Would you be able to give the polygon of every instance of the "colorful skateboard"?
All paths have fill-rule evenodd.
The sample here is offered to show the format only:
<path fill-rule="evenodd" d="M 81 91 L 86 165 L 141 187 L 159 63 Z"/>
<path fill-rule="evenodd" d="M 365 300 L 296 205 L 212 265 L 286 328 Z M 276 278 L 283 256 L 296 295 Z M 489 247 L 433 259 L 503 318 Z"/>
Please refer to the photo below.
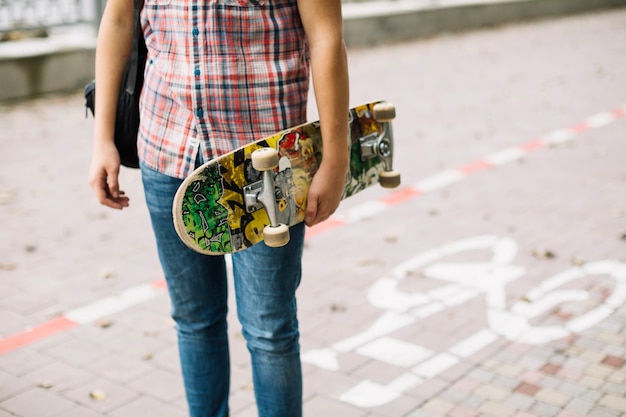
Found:
<path fill-rule="evenodd" d="M 308 189 L 323 157 L 322 143 L 319 121 L 294 127 L 257 141 L 208 162 L 196 169 L 179 187 L 173 203 L 173 219 L 178 235 L 187 246 L 201 253 L 217 255 L 237 252 L 263 241 L 269 246 L 277 247 L 285 245 L 289 239 L 289 227 L 302 222 L 305 216 Z M 388 189 L 400 185 L 400 174 L 392 169 L 393 141 L 391 121 L 395 116 L 395 108 L 392 104 L 381 101 L 358 106 L 350 110 L 350 172 L 346 179 L 343 199 L 377 183 Z"/>

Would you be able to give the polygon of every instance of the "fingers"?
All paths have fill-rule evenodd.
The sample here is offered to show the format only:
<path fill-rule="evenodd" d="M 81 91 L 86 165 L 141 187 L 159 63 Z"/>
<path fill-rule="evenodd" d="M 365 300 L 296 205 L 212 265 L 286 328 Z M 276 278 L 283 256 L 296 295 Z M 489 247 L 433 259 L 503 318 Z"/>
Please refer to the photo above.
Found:
<path fill-rule="evenodd" d="M 95 174 L 90 175 L 89 183 L 94 193 L 97 200 L 103 205 L 115 209 L 122 209 L 129 206 L 129 198 L 125 196 L 125 193 L 119 189 L 118 174 L 118 170 L 113 170 L 109 173 L 104 167 L 100 169 L 97 169 Z"/>
<path fill-rule="evenodd" d="M 335 208 L 330 208 L 325 205 L 322 199 L 316 196 L 309 195 L 309 200 L 307 203 L 307 208 L 305 216 L 305 224 L 309 227 L 311 227 L 322 222 L 326 220 L 335 212 Z"/>

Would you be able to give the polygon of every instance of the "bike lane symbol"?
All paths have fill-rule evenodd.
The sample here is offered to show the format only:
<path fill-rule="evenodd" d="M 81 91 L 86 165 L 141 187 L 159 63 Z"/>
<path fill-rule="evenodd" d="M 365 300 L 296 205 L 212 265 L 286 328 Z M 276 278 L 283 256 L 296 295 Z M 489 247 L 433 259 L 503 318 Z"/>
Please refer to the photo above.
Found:
<path fill-rule="evenodd" d="M 361 407 L 381 406 L 392 401 L 408 390 L 438 375 L 502 337 L 515 342 L 527 344 L 540 344 L 556 340 L 592 327 L 612 314 L 626 301 L 626 264 L 611 260 L 592 262 L 565 271 L 550 278 L 528 291 L 522 299 L 508 307 L 506 301 L 506 285 L 525 275 L 525 268 L 513 264 L 517 251 L 517 245 L 513 238 L 485 235 L 458 241 L 417 255 L 394 268 L 388 276 L 378 279 L 368 291 L 367 298 L 372 305 L 385 312 L 365 331 L 337 342 L 326 348 L 303 352 L 302 361 L 330 371 L 340 371 L 339 353 L 351 352 L 407 369 L 402 375 L 385 385 L 368 380 L 363 380 L 340 396 L 340 400 Z M 461 340 L 444 352 L 436 352 L 425 347 L 388 336 L 393 332 L 416 323 L 444 310 L 464 303 L 480 296 L 486 297 L 488 326 Z M 560 325 L 532 326 L 531 320 L 564 302 L 588 300 L 589 292 L 577 289 L 560 289 L 567 284 L 590 275 L 604 275 L 612 277 L 615 282 L 612 294 L 593 309 Z M 430 291 L 410 293 L 399 289 L 400 282 L 419 270 L 424 277 L 447 283 Z M 491 258 L 485 262 L 439 262 L 443 257 L 477 250 L 491 250 Z"/>

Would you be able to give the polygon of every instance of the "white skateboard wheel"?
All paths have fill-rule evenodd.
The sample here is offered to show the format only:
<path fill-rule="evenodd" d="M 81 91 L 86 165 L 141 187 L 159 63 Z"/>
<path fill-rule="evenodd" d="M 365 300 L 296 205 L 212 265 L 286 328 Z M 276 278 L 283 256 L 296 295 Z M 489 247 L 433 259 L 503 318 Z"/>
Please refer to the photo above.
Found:
<path fill-rule="evenodd" d="M 265 244 L 270 247 L 281 247 L 286 245 L 290 241 L 289 229 L 286 225 L 282 224 L 277 225 L 279 226 L 266 226 L 263 231 Z"/>
<path fill-rule="evenodd" d="M 373 116 L 376 121 L 381 122 L 388 122 L 396 118 L 396 112 L 395 107 L 393 104 L 386 102 L 381 102 L 375 104 L 373 108 Z"/>
<path fill-rule="evenodd" d="M 395 188 L 399 186 L 401 182 L 401 177 L 400 172 L 393 170 L 391 171 L 384 171 L 380 173 L 379 180 L 379 184 L 384 188 Z"/>
<path fill-rule="evenodd" d="M 266 148 L 260 148 L 254 151 L 251 156 L 253 168 L 259 171 L 264 171 L 271 170 L 277 167 L 279 162 L 279 159 L 277 150 L 273 148 L 268 147 Z"/>

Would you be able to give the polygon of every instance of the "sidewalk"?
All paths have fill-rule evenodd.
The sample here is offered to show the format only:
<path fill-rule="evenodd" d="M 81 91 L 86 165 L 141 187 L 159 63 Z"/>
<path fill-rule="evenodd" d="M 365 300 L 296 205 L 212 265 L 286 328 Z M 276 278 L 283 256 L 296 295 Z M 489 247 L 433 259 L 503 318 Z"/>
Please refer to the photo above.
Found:
<path fill-rule="evenodd" d="M 412 40 L 439 35 L 518 22 L 551 18 L 609 8 L 626 6 L 626 0 L 365 0 L 345 2 L 344 7 L 345 37 L 348 48 L 360 48 Z M 47 39 L 0 43 L 0 102 L 62 91 L 76 91 L 93 79 L 93 64 L 95 56 L 95 35 L 90 27 L 78 32 L 55 34 Z"/>
<path fill-rule="evenodd" d="M 625 10 L 614 10 L 376 48 L 350 50 L 352 104 L 381 97 L 397 104 L 395 167 L 403 172 L 403 188 L 395 192 L 374 187 L 344 202 L 327 232 L 309 231 L 299 301 L 305 381 L 305 417 L 620 417 L 626 415 L 626 217 L 625 168 L 626 97 Z M 182 417 L 186 415 L 174 330 L 137 171 L 123 169 L 121 185 L 131 199 L 131 208 L 118 213 L 97 205 L 86 183 L 93 119 L 85 119 L 81 93 L 37 99 L 0 107 L 0 417 Z M 233 364 L 231 416 L 256 417 L 248 356 L 232 304 L 229 331 Z"/>

